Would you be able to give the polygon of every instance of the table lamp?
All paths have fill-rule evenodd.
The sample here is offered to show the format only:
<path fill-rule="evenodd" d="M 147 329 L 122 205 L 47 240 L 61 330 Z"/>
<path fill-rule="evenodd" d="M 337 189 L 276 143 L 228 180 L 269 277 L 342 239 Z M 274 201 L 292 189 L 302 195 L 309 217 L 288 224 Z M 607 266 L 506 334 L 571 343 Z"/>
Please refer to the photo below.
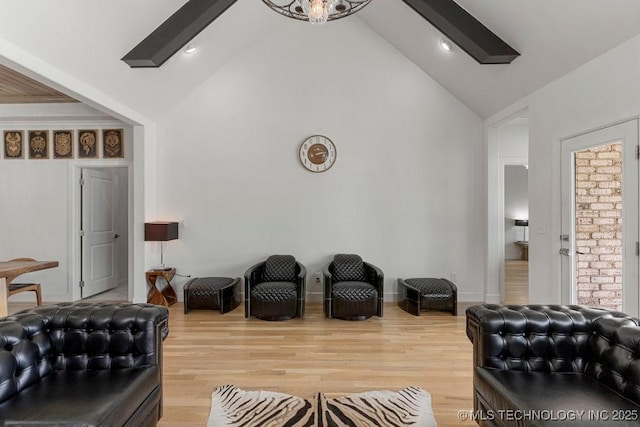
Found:
<path fill-rule="evenodd" d="M 515 222 L 515 226 L 522 226 L 523 228 L 523 240 L 521 241 L 526 241 L 526 228 L 524 228 L 528 226 L 528 220 L 520 219 L 516 219 Z"/>
<path fill-rule="evenodd" d="M 157 222 L 153 222 L 145 223 L 145 241 L 159 241 L 161 244 L 161 269 L 164 269 L 163 252 L 163 243 L 166 241 L 174 240 L 178 239 L 178 222 L 167 222 L 159 221 Z"/>

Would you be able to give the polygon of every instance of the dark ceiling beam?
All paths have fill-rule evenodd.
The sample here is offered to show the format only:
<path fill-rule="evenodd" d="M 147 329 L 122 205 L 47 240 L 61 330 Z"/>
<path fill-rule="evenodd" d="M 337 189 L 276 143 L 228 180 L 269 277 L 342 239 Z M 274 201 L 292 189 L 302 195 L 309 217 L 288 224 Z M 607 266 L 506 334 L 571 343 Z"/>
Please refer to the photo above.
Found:
<path fill-rule="evenodd" d="M 402 0 L 409 6 L 433 25 L 447 37 L 481 64 L 509 64 L 520 54 L 466 11 L 453 0 Z"/>
<path fill-rule="evenodd" d="M 159 67 L 238 0 L 190 0 L 121 59 L 133 68 L 146 67 Z"/>

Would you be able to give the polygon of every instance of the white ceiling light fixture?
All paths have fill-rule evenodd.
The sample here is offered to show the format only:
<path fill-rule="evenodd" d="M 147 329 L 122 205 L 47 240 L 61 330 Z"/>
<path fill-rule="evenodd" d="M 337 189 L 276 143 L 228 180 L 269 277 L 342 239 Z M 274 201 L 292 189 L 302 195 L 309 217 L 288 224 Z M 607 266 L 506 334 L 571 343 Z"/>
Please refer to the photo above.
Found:
<path fill-rule="evenodd" d="M 442 50 L 446 52 L 452 52 L 454 49 L 454 44 L 449 40 L 445 38 L 442 38 L 439 43 Z"/>
<path fill-rule="evenodd" d="M 197 45 L 194 43 L 190 43 L 186 45 L 184 49 L 183 48 L 184 53 L 189 55 L 192 54 L 197 51 Z"/>
<path fill-rule="evenodd" d="M 273 10 L 284 16 L 299 20 L 307 21 L 314 25 L 324 24 L 328 21 L 339 19 L 350 15 L 360 10 L 370 3 L 371 0 L 263 0 L 264 3 Z"/>

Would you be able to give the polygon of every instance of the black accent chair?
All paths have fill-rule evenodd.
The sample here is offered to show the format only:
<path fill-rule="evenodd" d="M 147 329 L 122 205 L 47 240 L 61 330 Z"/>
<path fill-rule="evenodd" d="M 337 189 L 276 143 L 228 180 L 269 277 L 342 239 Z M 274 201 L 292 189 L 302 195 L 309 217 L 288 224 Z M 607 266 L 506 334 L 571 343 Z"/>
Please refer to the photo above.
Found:
<path fill-rule="evenodd" d="M 364 320 L 374 315 L 383 317 L 384 277 L 383 273 L 378 267 L 363 261 L 359 255 L 351 254 L 336 254 L 332 262 L 324 268 L 324 311 L 326 317 L 347 320 Z"/>
<path fill-rule="evenodd" d="M 286 320 L 296 317 L 302 318 L 304 314 L 305 302 L 306 268 L 291 255 L 271 255 L 266 260 L 249 268 L 245 273 L 245 318 L 253 316 L 263 320 Z"/>

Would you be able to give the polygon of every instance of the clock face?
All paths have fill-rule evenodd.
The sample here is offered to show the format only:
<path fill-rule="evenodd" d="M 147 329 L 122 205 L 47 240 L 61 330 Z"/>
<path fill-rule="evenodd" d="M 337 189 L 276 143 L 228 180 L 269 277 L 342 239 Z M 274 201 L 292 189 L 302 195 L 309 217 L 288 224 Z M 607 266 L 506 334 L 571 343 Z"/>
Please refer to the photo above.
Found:
<path fill-rule="evenodd" d="M 337 154 L 335 146 L 331 140 L 324 136 L 319 135 L 315 135 L 306 139 L 300 146 L 299 154 L 301 163 L 309 170 L 313 172 L 323 172 L 329 169 L 335 162 Z"/>

